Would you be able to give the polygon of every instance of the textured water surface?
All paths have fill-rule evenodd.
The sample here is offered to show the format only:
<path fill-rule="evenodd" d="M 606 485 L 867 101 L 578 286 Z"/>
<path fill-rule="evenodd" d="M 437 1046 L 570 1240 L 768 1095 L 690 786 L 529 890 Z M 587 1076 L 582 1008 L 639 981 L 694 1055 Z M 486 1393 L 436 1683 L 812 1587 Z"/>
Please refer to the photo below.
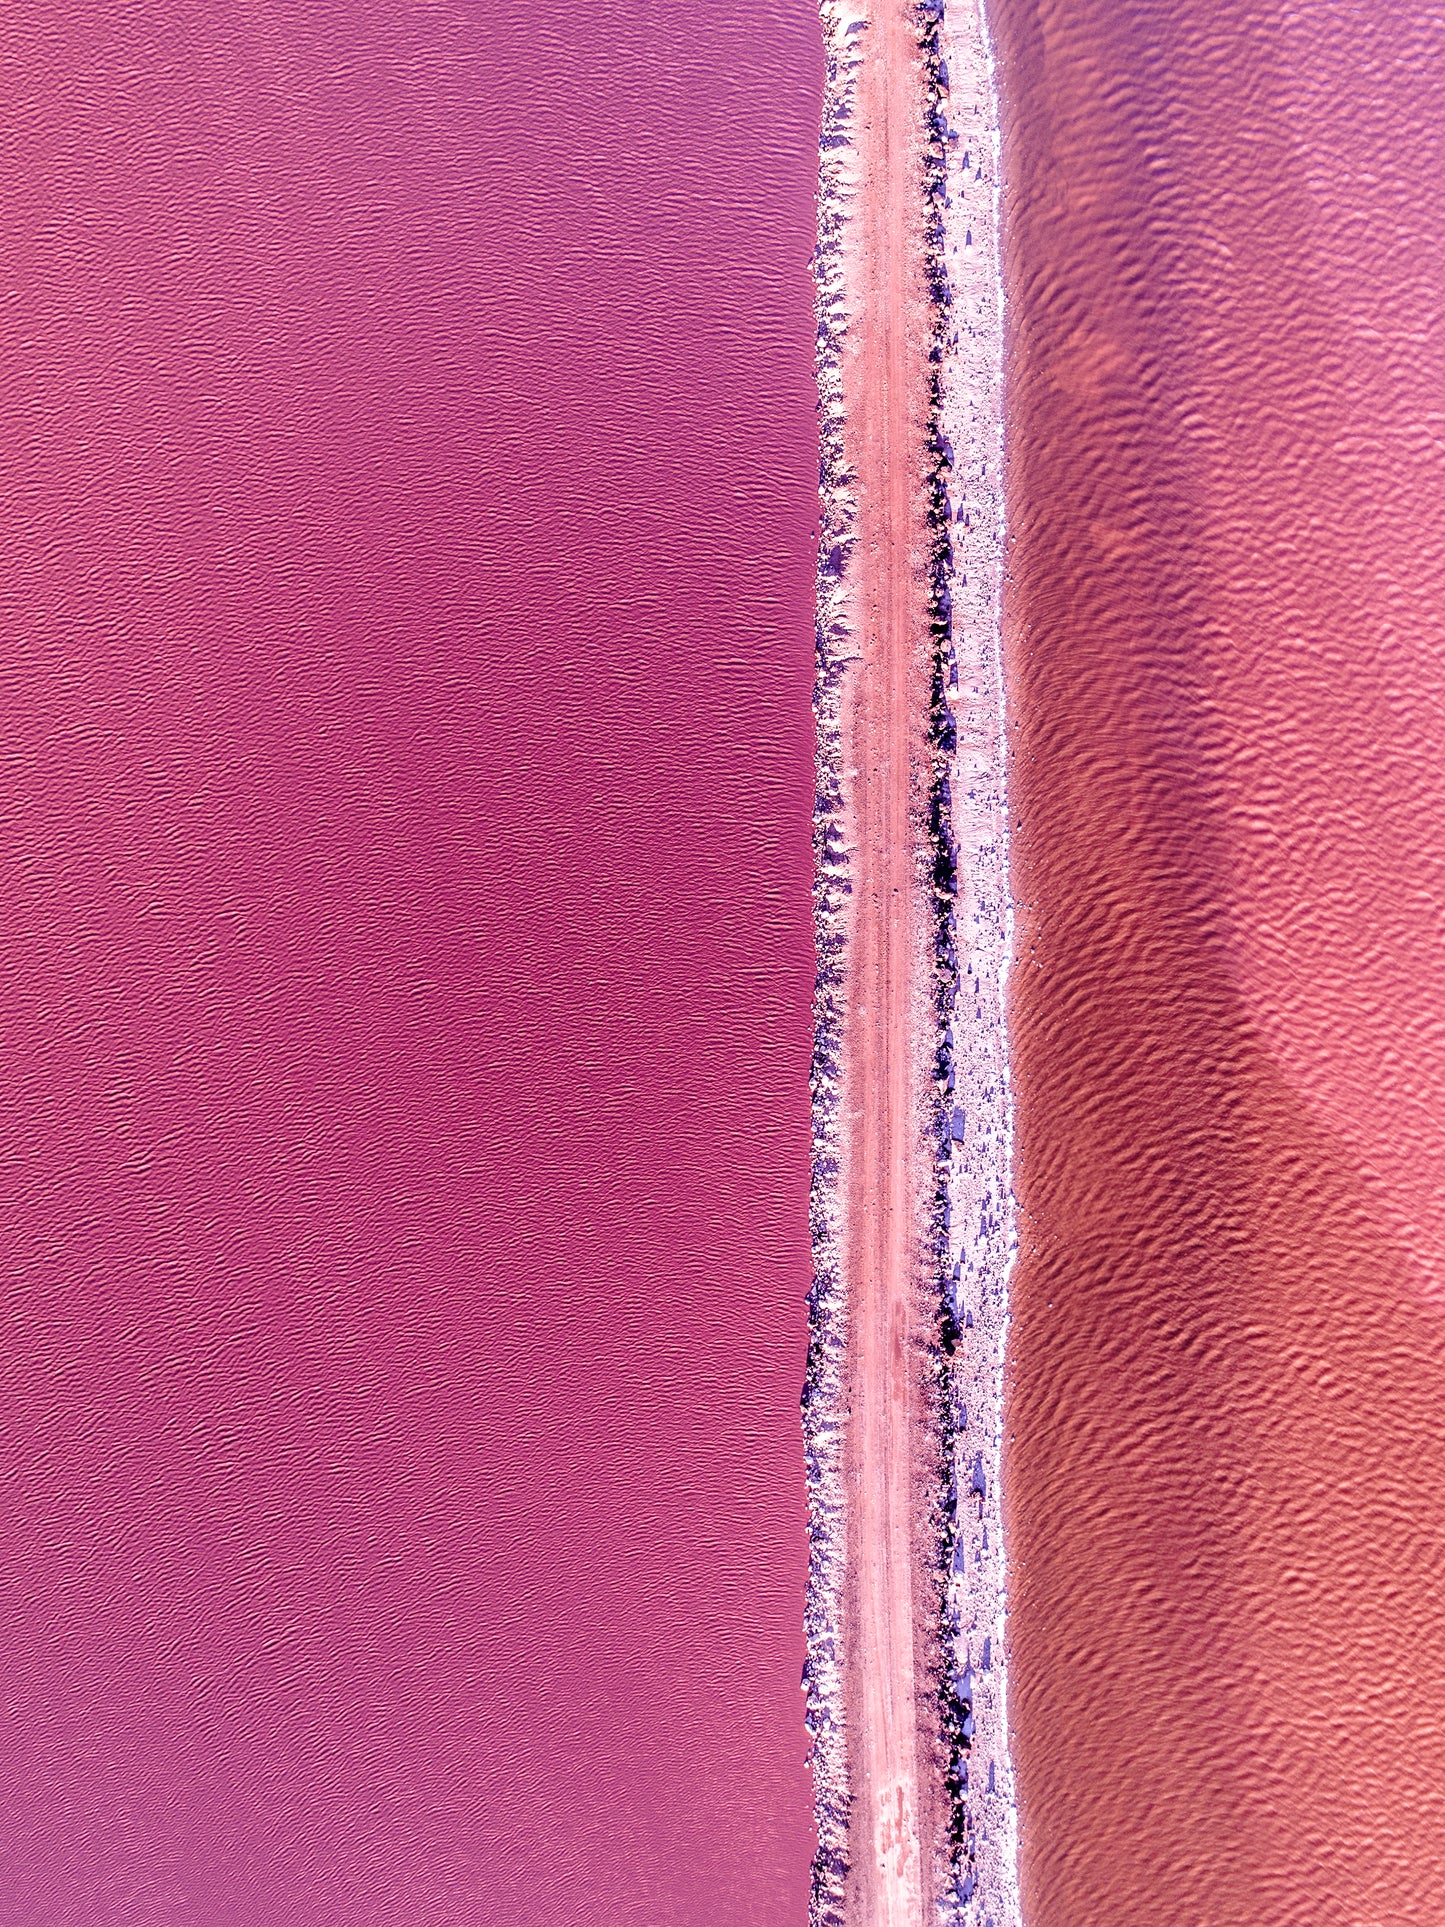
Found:
<path fill-rule="evenodd" d="M 22 4 L 0 23 L 0 534 L 3 538 L 0 1329 L 0 1916 L 9 1927 L 796 1925 L 804 1914 L 811 1831 L 802 1721 L 803 1466 L 797 1407 L 806 1334 L 813 524 L 817 505 L 811 285 L 820 54 L 812 0 L 518 4 Z"/>
<path fill-rule="evenodd" d="M 1036 1927 L 1151 1921 L 1228 1923 L 1435 1922 L 1445 1887 L 1445 1783 L 1437 1713 L 1445 1693 L 1445 1273 L 1445 757 L 1445 512 L 1441 24 L 1429 7 L 996 0 L 1007 181 L 1011 582 L 1008 594 L 1020 951 L 1014 981 L 1021 1257 L 1015 1286 L 1008 1471 L 1015 1733 L 1027 1919 Z"/>

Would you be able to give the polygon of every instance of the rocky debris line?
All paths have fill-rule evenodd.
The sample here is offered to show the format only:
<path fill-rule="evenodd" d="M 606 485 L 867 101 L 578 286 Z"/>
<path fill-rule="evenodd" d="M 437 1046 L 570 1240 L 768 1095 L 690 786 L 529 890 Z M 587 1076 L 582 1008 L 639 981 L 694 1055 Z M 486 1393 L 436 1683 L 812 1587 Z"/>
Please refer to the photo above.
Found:
<path fill-rule="evenodd" d="M 1018 1927 L 1016 1816 L 1009 1756 L 1005 1674 L 1006 1576 L 999 1485 L 1008 1282 L 1015 1248 L 1005 986 L 1013 933 L 1008 874 L 1005 717 L 999 605 L 1003 562 L 1002 443 L 1002 303 L 998 241 L 998 129 L 992 69 L 982 0 L 920 0 L 932 95 L 928 162 L 930 283 L 935 309 L 932 482 L 935 790 L 932 814 L 938 1003 L 940 1333 L 945 1375 L 946 1518 L 943 1553 L 943 1723 L 948 1752 L 950 1882 L 940 1911 L 956 1927 Z"/>
<path fill-rule="evenodd" d="M 814 814 L 814 919 L 818 962 L 811 1085 L 813 1162 L 810 1206 L 813 1276 L 809 1299 L 810 1340 L 802 1407 L 808 1477 L 810 1558 L 806 1602 L 806 1722 L 811 1739 L 818 1846 L 812 1876 L 810 1927 L 843 1927 L 843 1896 L 848 1863 L 848 1783 L 841 1636 L 841 1611 L 845 1548 L 842 1447 L 847 1310 L 841 1270 L 839 1176 L 839 1087 L 843 1008 L 844 917 L 848 890 L 847 836 L 843 819 L 840 705 L 842 676 L 853 632 L 847 566 L 855 529 L 856 493 L 844 451 L 843 355 L 846 321 L 843 239 L 857 182 L 850 131 L 866 17 L 853 0 L 821 0 L 826 66 L 821 138 L 817 252 L 817 371 L 819 384 L 821 533 L 818 568 L 815 690 L 817 769 Z"/>

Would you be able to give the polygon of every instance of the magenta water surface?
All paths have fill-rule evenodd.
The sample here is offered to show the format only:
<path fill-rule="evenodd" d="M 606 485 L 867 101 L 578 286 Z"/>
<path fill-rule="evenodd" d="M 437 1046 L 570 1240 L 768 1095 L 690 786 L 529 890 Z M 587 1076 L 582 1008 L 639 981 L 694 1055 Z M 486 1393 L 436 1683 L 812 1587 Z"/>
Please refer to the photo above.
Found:
<path fill-rule="evenodd" d="M 813 0 L 589 0 L 579 7 L 146 0 L 122 10 L 63 0 L 12 10 L 0 30 L 6 159 L 0 191 L 3 862 L 0 1430 L 0 1915 L 9 1927 L 451 1927 L 800 1923 L 811 1843 L 800 1694 L 804 1502 L 798 1411 L 807 1273 L 812 534 L 817 485 L 811 278 L 819 61 Z"/>

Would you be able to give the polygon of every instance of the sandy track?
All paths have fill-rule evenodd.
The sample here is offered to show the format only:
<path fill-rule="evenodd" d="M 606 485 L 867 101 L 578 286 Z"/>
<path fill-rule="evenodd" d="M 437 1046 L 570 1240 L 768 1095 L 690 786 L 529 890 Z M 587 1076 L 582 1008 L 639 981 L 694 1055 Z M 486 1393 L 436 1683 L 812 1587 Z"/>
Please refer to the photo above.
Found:
<path fill-rule="evenodd" d="M 932 1651 L 937 1582 L 921 1559 L 937 1448 L 927 1346 L 934 1325 L 922 1237 L 931 1166 L 923 1123 L 929 1056 L 930 933 L 922 882 L 928 707 L 925 455 L 929 318 L 924 276 L 922 150 L 924 72 L 915 12 L 908 0 L 889 0 L 874 10 L 863 33 L 853 126 L 857 189 L 850 216 L 844 266 L 849 332 L 844 364 L 845 448 L 857 506 L 850 576 L 854 650 L 841 697 L 843 792 L 850 849 L 851 898 L 846 928 L 839 1193 L 848 1331 L 845 1467 L 847 1568 L 843 1606 L 851 1820 L 845 1918 L 860 1927 L 914 1927 L 933 1911 L 942 1792 Z"/>

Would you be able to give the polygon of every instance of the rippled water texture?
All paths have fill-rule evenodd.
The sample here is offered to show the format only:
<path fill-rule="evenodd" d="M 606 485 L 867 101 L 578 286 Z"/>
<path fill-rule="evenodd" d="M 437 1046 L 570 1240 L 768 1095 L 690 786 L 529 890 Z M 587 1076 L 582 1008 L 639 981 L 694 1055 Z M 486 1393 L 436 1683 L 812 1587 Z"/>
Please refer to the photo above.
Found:
<path fill-rule="evenodd" d="M 0 1916 L 8 1927 L 535 1927 L 799 1922 L 811 1846 L 801 1698 L 804 1487 L 797 1404 L 806 1342 L 813 524 L 817 479 L 811 276 L 820 54 L 813 0 L 443 4 L 17 3 L 0 26 L 6 160 L 0 192 L 0 530 L 3 534 L 0 1451 Z"/>
<path fill-rule="evenodd" d="M 1132 1922 L 1438 1922 L 1445 1885 L 1445 1601 L 1445 944 L 1444 217 L 1440 170 L 1445 87 L 1438 11 L 1414 5 L 1147 5 L 1144 0 L 996 0 L 1009 172 L 1011 650 L 1021 951 L 1015 994 L 1023 1201 L 1011 1391 L 1014 1686 L 1028 1920 L 1036 1927 Z"/>

